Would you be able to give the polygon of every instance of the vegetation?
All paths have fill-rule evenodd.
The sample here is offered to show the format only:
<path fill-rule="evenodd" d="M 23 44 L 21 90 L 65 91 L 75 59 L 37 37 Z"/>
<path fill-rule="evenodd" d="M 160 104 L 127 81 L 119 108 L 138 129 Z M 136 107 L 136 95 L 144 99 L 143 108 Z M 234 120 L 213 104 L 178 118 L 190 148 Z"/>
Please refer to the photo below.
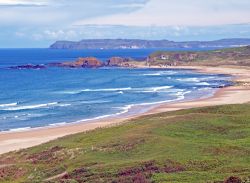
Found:
<path fill-rule="evenodd" d="M 197 182 L 250 182 L 250 104 L 242 104 L 240 105 L 229 105 L 183 110 L 152 115 L 137 118 L 129 121 L 125 124 L 113 127 L 95 130 L 90 132 L 67 136 L 51 142 L 17 152 L 8 153 L 0 156 L 0 182 L 63 182 L 67 183 L 80 182 L 121 182 L 125 183 L 134 182 L 140 183 L 147 182 L 188 182 L 192 183 Z"/>
<path fill-rule="evenodd" d="M 222 49 L 218 50 L 206 51 L 158 51 L 154 53 L 151 54 L 148 59 L 148 63 L 151 65 L 160 65 L 158 64 L 165 65 L 206 65 L 210 66 L 225 65 L 249 66 L 250 66 L 250 46 L 244 46 L 246 47 L 230 48 Z"/>

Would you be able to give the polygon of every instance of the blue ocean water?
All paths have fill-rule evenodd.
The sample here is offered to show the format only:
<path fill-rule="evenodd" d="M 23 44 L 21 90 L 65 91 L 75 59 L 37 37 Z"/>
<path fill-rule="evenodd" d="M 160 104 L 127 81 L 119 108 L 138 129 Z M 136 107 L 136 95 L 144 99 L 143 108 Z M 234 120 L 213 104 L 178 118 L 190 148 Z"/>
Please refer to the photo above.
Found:
<path fill-rule="evenodd" d="M 79 69 L 53 68 L 37 70 L 22 70 L 6 69 L 7 66 L 31 63 L 41 64 L 66 60 L 73 60 L 80 56 L 95 56 L 100 59 L 104 60 L 112 56 L 119 56 L 139 58 L 145 57 L 154 50 L 89 50 L 85 51 L 61 50 L 37 49 L 1 49 L 0 55 L 0 131 L 16 131 L 35 127 L 52 126 L 73 122 L 82 121 L 86 121 L 90 119 L 97 119 L 109 116 L 126 115 L 132 114 L 136 107 L 141 112 L 157 104 L 210 96 L 220 87 L 230 84 L 229 76 L 214 74 L 205 74 L 197 73 L 191 70 L 155 69 L 129 69 L 113 68 L 91 69 Z"/>

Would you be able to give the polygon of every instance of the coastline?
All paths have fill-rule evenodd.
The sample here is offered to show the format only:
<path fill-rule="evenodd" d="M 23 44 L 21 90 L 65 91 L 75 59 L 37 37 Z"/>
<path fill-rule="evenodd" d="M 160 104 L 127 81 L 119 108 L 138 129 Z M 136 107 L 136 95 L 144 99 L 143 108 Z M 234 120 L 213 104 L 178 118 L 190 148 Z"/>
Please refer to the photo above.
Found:
<path fill-rule="evenodd" d="M 193 66 L 183 66 L 179 67 L 175 66 L 173 67 L 166 67 L 172 69 L 193 69 L 199 72 L 208 73 L 225 74 L 229 74 L 233 76 L 233 81 L 238 82 L 242 82 L 242 84 L 240 85 L 233 86 L 219 89 L 213 96 L 208 98 L 202 99 L 198 99 L 190 101 L 182 101 L 169 104 L 162 104 L 155 107 L 147 112 L 140 114 L 132 115 L 128 117 L 114 117 L 96 120 L 91 122 L 67 124 L 67 125 L 51 127 L 44 127 L 40 128 L 32 129 L 28 131 L 12 132 L 0 132 L 0 154 L 19 149 L 26 148 L 44 143 L 57 138 L 72 134 L 91 130 L 102 127 L 106 127 L 119 124 L 133 118 L 145 115 L 177 110 L 191 108 L 207 106 L 227 104 L 234 104 L 250 102 L 250 86 L 248 85 L 250 82 L 250 78 L 249 69 L 238 67 L 226 66 L 228 67 L 215 67 Z"/>

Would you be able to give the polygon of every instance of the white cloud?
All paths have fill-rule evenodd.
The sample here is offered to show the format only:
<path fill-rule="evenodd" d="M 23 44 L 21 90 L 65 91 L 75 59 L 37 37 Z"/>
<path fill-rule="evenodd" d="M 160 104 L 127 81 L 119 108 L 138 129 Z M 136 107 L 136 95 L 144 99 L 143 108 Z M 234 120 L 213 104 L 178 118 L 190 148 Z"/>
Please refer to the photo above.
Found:
<path fill-rule="evenodd" d="M 130 4 L 117 4 L 112 6 L 112 7 L 117 8 L 142 8 L 146 5 L 145 4 L 137 3 L 132 3 Z"/>
<path fill-rule="evenodd" d="M 246 0 L 211 0 L 207 1 L 201 0 L 151 0 L 142 8 L 137 11 L 126 14 L 122 13 L 118 15 L 111 15 L 107 16 L 88 19 L 81 21 L 75 22 L 76 25 L 98 24 L 115 25 L 140 26 L 148 26 L 153 25 L 162 26 L 185 25 L 183 26 L 192 25 L 197 25 L 201 26 L 214 25 L 244 23 L 250 22 L 250 1 Z"/>
<path fill-rule="evenodd" d="M 32 0 L 34 1 L 30 0 L 1 0 L 0 2 L 0 6 L 7 5 L 11 6 L 26 5 L 35 5 L 33 6 L 38 5 L 36 6 L 48 5 L 48 1 L 46 0 Z"/>
<path fill-rule="evenodd" d="M 15 34 L 18 38 L 22 38 L 26 36 L 25 33 L 21 32 L 15 32 Z"/>
<path fill-rule="evenodd" d="M 44 38 L 42 34 L 35 33 L 31 35 L 31 38 L 36 41 L 39 41 L 43 39 Z"/>
<path fill-rule="evenodd" d="M 54 40 L 59 40 L 57 39 L 63 40 L 61 39 L 71 40 L 77 38 L 78 34 L 73 30 L 65 30 L 67 31 L 62 30 L 58 30 L 54 31 L 50 30 L 46 30 L 43 32 L 43 36 L 45 39 Z"/>
<path fill-rule="evenodd" d="M 250 0 L 211 0 L 207 1 L 203 0 L 125 0 L 121 1 L 111 0 L 104 0 L 100 1 L 94 0 L 74 0 L 70 1 L 62 0 L 0 0 L 0 26 L 8 25 L 39 26 L 55 26 L 59 27 L 73 25 L 86 25 L 90 24 L 95 25 L 113 25 L 136 26 L 191 26 L 195 25 L 202 26 L 213 25 L 246 23 L 250 22 Z"/>
<path fill-rule="evenodd" d="M 15 25 L 26 26 L 52 26 L 63 27 L 71 25 L 75 21 L 101 16 L 110 15 L 114 15 L 120 12 L 127 13 L 141 8 L 149 0 L 125 0 L 121 1 L 111 0 L 83 0 L 74 0 L 70 1 L 66 0 L 0 0 L 0 26 L 11 26 Z"/>
<path fill-rule="evenodd" d="M 19 31 L 15 33 L 15 36 L 19 37 L 17 38 L 31 39 L 35 41 L 39 41 L 44 40 L 48 41 L 65 40 L 78 40 L 81 33 L 80 31 L 76 32 L 76 30 L 70 30 L 72 29 L 67 30 L 63 30 L 59 29 L 60 30 L 53 30 L 35 31 L 31 36 L 25 33 L 26 32 Z"/>
<path fill-rule="evenodd" d="M 0 47 L 15 47 L 15 45 L 32 47 L 32 45 L 45 46 L 56 40 L 79 40 L 89 38 L 116 38 L 150 39 L 189 40 L 207 40 L 232 37 L 250 37 L 250 24 L 245 24 L 250 22 L 250 0 L 0 0 Z"/>

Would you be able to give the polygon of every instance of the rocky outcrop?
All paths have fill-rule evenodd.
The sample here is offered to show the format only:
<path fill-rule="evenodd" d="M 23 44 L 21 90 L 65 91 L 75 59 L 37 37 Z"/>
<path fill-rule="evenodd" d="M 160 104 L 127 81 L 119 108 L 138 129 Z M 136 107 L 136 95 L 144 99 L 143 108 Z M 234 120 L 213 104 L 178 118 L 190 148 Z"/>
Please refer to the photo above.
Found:
<path fill-rule="evenodd" d="M 23 65 L 15 66 L 7 67 L 10 69 L 44 69 L 47 67 L 44 65 L 40 65 L 26 64 L 28 65 Z"/>
<path fill-rule="evenodd" d="M 78 68 L 98 68 L 103 66 L 104 65 L 101 61 L 94 57 L 87 57 L 85 58 L 78 58 L 76 61 L 72 62 L 64 62 L 60 64 L 57 64 L 57 66 L 65 67 Z"/>
<path fill-rule="evenodd" d="M 103 62 L 94 57 L 88 57 L 84 58 L 79 58 L 75 61 L 71 62 L 55 63 L 49 64 L 50 66 L 57 67 L 62 67 L 79 68 L 93 68 L 106 67 L 104 66 L 111 67 L 132 67 L 131 61 L 129 58 L 117 57 L 112 57 L 105 62 Z"/>
<path fill-rule="evenodd" d="M 105 65 L 111 67 L 122 67 L 127 66 L 130 64 L 128 63 L 130 60 L 129 58 L 117 57 L 111 57 L 111 58 L 107 60 Z"/>
<path fill-rule="evenodd" d="M 103 63 L 101 61 L 94 57 L 88 57 L 84 58 L 80 58 L 74 63 L 78 66 L 90 68 L 89 67 L 91 68 L 92 67 L 99 67 L 103 66 Z"/>

